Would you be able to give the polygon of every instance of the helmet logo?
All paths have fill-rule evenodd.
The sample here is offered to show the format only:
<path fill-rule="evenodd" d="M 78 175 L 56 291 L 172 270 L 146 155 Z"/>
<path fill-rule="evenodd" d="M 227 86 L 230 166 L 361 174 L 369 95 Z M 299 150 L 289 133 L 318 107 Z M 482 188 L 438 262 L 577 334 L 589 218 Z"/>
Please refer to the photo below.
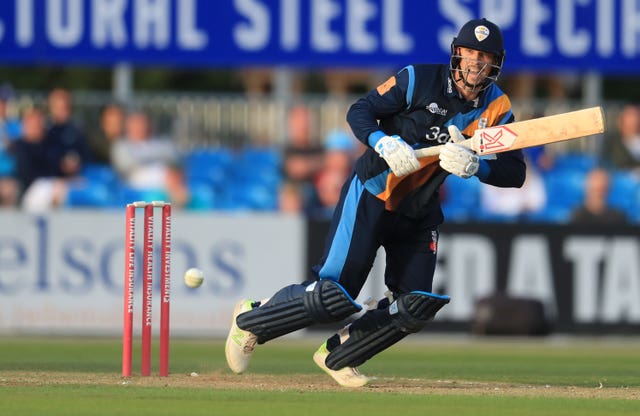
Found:
<path fill-rule="evenodd" d="M 480 25 L 475 28 L 474 33 L 476 38 L 480 43 L 484 40 L 489 36 L 490 32 L 488 28 L 486 26 Z"/>

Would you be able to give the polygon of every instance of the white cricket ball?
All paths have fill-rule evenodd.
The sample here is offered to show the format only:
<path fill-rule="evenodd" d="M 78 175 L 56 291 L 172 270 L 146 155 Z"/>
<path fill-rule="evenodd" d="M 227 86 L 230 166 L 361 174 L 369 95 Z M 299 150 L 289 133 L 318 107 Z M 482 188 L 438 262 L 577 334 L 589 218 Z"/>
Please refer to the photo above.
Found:
<path fill-rule="evenodd" d="M 185 272 L 184 277 L 185 284 L 189 287 L 193 288 L 197 288 L 202 284 L 204 279 L 204 275 L 203 271 L 197 268 L 190 268 Z"/>

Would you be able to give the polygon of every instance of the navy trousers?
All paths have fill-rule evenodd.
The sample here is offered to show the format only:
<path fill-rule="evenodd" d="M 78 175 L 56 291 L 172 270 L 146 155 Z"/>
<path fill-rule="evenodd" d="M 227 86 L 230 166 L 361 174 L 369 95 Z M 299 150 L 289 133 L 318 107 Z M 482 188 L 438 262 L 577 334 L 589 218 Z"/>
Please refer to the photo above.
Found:
<path fill-rule="evenodd" d="M 327 237 L 323 257 L 313 269 L 319 279 L 331 279 L 341 284 L 354 299 L 358 296 L 372 267 L 379 246 L 385 247 L 386 256 L 385 283 L 389 290 L 397 294 L 415 291 L 431 292 L 436 262 L 438 234 L 437 226 L 426 219 L 413 219 L 397 213 L 385 210 L 384 202 L 366 190 L 355 174 L 344 185 L 340 200 L 334 213 L 330 230 Z"/>

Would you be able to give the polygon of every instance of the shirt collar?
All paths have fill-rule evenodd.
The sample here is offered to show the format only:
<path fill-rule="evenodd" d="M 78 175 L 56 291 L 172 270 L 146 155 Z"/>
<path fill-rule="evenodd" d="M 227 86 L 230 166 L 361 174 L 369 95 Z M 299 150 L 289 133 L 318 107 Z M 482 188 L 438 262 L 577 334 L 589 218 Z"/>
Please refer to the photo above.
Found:
<path fill-rule="evenodd" d="M 468 101 L 461 95 L 455 87 L 453 77 L 452 79 L 451 71 L 446 71 L 445 78 L 444 86 L 445 90 L 444 92 L 445 96 L 450 97 L 457 97 L 463 101 L 468 105 L 474 108 L 480 107 L 483 102 L 484 97 L 486 89 L 480 92 L 475 100 Z"/>
<path fill-rule="evenodd" d="M 454 85 L 454 81 L 451 75 L 451 71 L 447 70 L 444 74 L 444 92 L 445 96 L 450 97 L 454 97 L 459 96 L 458 92 Z"/>

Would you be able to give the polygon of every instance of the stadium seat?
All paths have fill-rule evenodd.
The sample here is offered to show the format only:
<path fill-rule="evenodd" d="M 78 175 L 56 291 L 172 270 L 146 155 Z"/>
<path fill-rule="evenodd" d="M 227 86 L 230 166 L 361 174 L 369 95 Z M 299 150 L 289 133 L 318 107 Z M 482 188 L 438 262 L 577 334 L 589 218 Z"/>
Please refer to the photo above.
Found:
<path fill-rule="evenodd" d="M 186 208 L 186 209 L 195 211 L 217 209 L 217 196 L 213 187 L 208 182 L 190 181 L 188 185 L 191 195 L 191 199 Z"/>
<path fill-rule="evenodd" d="M 274 168 L 277 168 L 281 165 L 282 159 L 281 151 L 276 148 L 272 147 L 249 147 L 242 150 L 239 154 L 239 158 L 243 164 L 247 164 L 257 166 L 266 166 Z"/>
<path fill-rule="evenodd" d="M 520 215 L 499 214 L 488 212 L 481 207 L 480 206 L 476 212 L 475 212 L 474 216 L 477 220 L 482 222 L 503 223 L 512 223 L 516 222 L 520 219 Z"/>
<path fill-rule="evenodd" d="M 578 170 L 561 170 L 553 169 L 543 176 L 547 193 L 547 198 L 549 206 L 565 207 L 571 210 L 583 202 L 584 196 L 584 188 L 586 175 L 586 171 Z"/>
<path fill-rule="evenodd" d="M 637 177 L 631 173 L 626 171 L 612 171 L 610 174 L 610 188 L 608 198 L 608 202 L 611 206 L 622 210 L 631 217 L 635 216 L 640 208 L 640 183 Z"/>
<path fill-rule="evenodd" d="M 468 206 L 477 205 L 479 201 L 480 189 L 480 181 L 476 178 L 464 179 L 454 175 L 449 175 L 444 183 L 444 194 L 446 200 L 459 203 Z"/>
<path fill-rule="evenodd" d="M 473 220 L 473 215 L 471 210 L 466 206 L 459 205 L 452 203 L 446 202 L 442 204 L 442 208 L 446 223 L 447 222 L 467 222 Z"/>
<path fill-rule="evenodd" d="M 113 203 L 113 195 L 109 184 L 95 181 L 81 180 L 69 182 L 67 193 L 66 206 L 73 208 L 103 208 L 111 206 Z"/>
<path fill-rule="evenodd" d="M 281 156 L 279 152 L 273 148 L 248 148 L 241 151 L 234 162 L 232 172 L 234 180 L 239 180 L 249 183 L 258 183 L 275 189 L 279 186 L 281 179 Z"/>
<path fill-rule="evenodd" d="M 87 179 L 91 183 L 97 183 L 104 184 L 108 186 L 114 186 L 118 180 L 118 176 L 114 169 L 110 165 L 100 164 L 88 164 L 83 167 L 82 171 L 81 176 Z"/>
<path fill-rule="evenodd" d="M 0 149 L 0 177 L 6 176 L 10 176 L 14 173 L 15 162 L 10 156 L 5 153 Z"/>
<path fill-rule="evenodd" d="M 562 224 L 567 223 L 570 221 L 573 208 L 565 205 L 549 204 L 542 209 L 536 212 L 528 214 L 526 217 L 526 221 L 533 223 L 541 223 Z"/>
<path fill-rule="evenodd" d="M 189 153 L 184 159 L 184 165 L 185 175 L 188 181 L 192 180 L 209 181 L 212 186 L 224 186 L 230 174 L 230 168 L 233 163 L 233 155 L 229 150 L 223 149 L 201 149 Z"/>
<path fill-rule="evenodd" d="M 553 168 L 554 171 L 577 171 L 585 173 L 595 168 L 598 164 L 598 160 L 597 156 L 580 153 L 567 153 L 555 157 Z"/>
<path fill-rule="evenodd" d="M 442 188 L 442 195 L 443 199 L 442 206 L 447 221 L 460 222 L 468 221 L 476 219 L 480 200 L 480 183 L 477 178 L 463 179 L 454 175 L 449 175 L 445 181 Z"/>

